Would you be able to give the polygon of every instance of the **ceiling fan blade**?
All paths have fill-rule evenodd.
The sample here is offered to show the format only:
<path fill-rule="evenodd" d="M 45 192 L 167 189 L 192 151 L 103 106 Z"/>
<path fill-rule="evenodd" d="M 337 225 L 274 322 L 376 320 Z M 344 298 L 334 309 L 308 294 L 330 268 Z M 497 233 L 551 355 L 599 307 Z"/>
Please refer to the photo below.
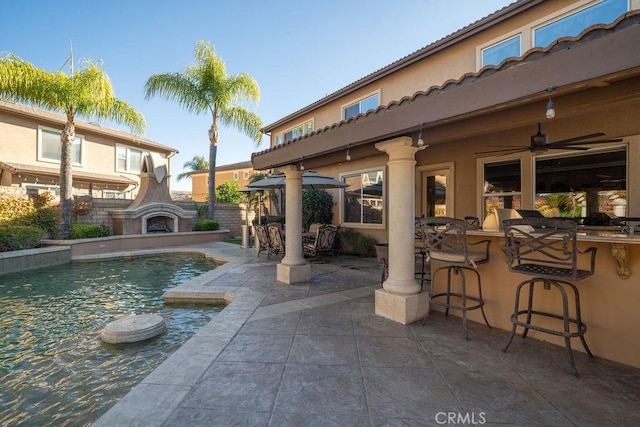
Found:
<path fill-rule="evenodd" d="M 558 145 L 571 143 L 577 141 L 594 138 L 598 137 L 603 136 L 606 134 L 604 133 L 600 132 L 598 133 L 590 134 L 566 139 L 558 141 L 553 142 L 550 144 Z"/>
<path fill-rule="evenodd" d="M 579 141 L 568 143 L 564 143 L 559 146 L 566 146 L 587 145 L 602 144 L 607 143 L 620 142 L 624 139 L 620 138 L 613 138 L 611 139 L 600 140 L 588 141 Z M 553 143 L 550 145 L 554 146 L 558 143 Z"/>

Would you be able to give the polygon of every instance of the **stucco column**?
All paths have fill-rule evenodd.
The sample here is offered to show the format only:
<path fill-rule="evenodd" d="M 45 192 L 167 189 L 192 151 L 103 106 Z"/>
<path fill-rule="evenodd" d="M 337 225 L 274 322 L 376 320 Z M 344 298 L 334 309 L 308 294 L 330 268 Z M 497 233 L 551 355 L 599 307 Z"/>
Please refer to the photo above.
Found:
<path fill-rule="evenodd" d="M 308 282 L 310 279 L 310 266 L 303 257 L 302 242 L 302 172 L 294 165 L 290 165 L 282 169 L 285 174 L 285 198 L 286 202 L 285 217 L 285 255 L 280 263 L 277 267 L 277 280 L 289 284 Z"/>
<path fill-rule="evenodd" d="M 388 256 L 388 278 L 383 284 L 383 289 L 376 291 L 376 314 L 404 324 L 408 324 L 425 317 L 428 312 L 428 295 L 420 292 L 420 284 L 416 282 L 415 271 L 415 153 L 425 147 L 414 146 L 412 138 L 406 137 L 401 137 L 376 144 L 376 148 L 387 153 L 389 157 L 387 164 L 387 194 L 389 247 Z"/>

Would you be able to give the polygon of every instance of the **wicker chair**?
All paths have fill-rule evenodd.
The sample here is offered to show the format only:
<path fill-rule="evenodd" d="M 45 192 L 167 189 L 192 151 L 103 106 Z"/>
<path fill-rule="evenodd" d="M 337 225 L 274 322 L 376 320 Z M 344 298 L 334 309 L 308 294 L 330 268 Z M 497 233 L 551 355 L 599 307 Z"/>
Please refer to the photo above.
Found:
<path fill-rule="evenodd" d="M 464 336 L 468 341 L 467 311 L 480 309 L 485 322 L 490 329 L 491 327 L 485 315 L 480 274 L 476 271 L 476 265 L 489 262 L 489 250 L 490 240 L 484 240 L 471 244 L 467 242 L 465 220 L 445 217 L 427 217 L 419 219 L 424 244 L 429 262 L 443 264 L 431 272 L 430 303 L 445 307 L 445 315 L 448 315 L 450 309 L 462 311 Z M 478 294 L 474 296 L 468 294 L 466 273 L 471 273 L 476 277 Z M 438 273 L 446 272 L 446 290 L 440 292 L 436 290 Z M 460 276 L 459 292 L 452 291 L 452 275 Z M 477 245 L 479 249 L 471 250 Z"/>
<path fill-rule="evenodd" d="M 579 252 L 577 248 L 577 224 L 571 221 L 547 218 L 506 219 L 503 223 L 508 266 L 510 271 L 534 277 L 521 282 L 516 289 L 514 312 L 511 316 L 512 332 L 503 351 L 507 351 L 515 335 L 517 326 L 523 326 L 522 338 L 526 338 L 529 329 L 558 336 L 563 336 L 572 373 L 577 377 L 577 371 L 571 348 L 570 338 L 579 337 L 587 354 L 593 358 L 584 337 L 587 327 L 581 320 L 579 293 L 578 289 L 572 282 L 582 280 L 594 274 L 597 248 L 591 247 Z M 556 290 L 562 305 L 562 313 L 551 312 L 549 308 L 534 308 L 534 296 L 540 298 L 540 294 L 535 292 L 536 288 L 541 292 Z M 590 269 L 584 270 L 578 268 L 578 255 L 590 255 Z M 552 324 L 541 325 L 541 318 L 560 319 L 562 326 L 552 330 Z M 527 294 L 523 299 L 528 302 L 524 308 L 520 309 L 520 298 L 523 287 Z M 568 290 L 573 296 L 574 313 L 570 314 Z"/>

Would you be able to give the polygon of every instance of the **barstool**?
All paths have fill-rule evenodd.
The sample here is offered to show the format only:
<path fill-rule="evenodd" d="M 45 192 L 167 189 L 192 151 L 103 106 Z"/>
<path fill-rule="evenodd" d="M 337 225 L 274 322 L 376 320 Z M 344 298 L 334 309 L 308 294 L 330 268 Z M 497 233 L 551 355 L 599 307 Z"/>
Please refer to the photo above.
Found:
<path fill-rule="evenodd" d="M 577 372 L 571 348 L 570 338 L 579 337 L 588 356 L 593 357 L 584 338 L 587 328 L 581 318 L 579 293 L 577 287 L 572 283 L 591 276 L 595 270 L 595 260 L 597 248 L 591 247 L 579 252 L 577 248 L 577 223 L 570 221 L 548 218 L 527 218 L 525 219 L 512 219 L 503 221 L 507 259 L 510 271 L 534 277 L 521 282 L 516 289 L 514 312 L 511 316 L 512 332 L 503 351 L 507 351 L 515 335 L 517 326 L 523 326 L 522 338 L 526 338 L 529 329 L 564 337 L 565 345 L 572 373 L 577 377 Z M 560 313 L 534 308 L 534 291 L 541 286 L 546 291 L 556 289 L 561 299 L 562 309 Z M 590 270 L 577 269 L 578 254 L 590 254 Z M 550 318 L 562 321 L 562 328 L 554 329 L 549 325 L 540 325 L 540 318 Z M 527 292 L 527 307 L 520 310 L 520 296 L 524 287 Z M 569 308 L 568 290 L 573 296 L 575 311 L 572 318 Z"/>
<path fill-rule="evenodd" d="M 432 271 L 429 295 L 430 303 L 444 307 L 446 316 L 451 308 L 462 312 L 464 335 L 468 341 L 467 311 L 480 309 L 485 322 L 489 328 L 491 328 L 484 311 L 480 276 L 476 269 L 476 265 L 488 262 L 490 241 L 484 240 L 472 244 L 467 242 L 465 221 L 461 219 L 442 217 L 428 217 L 420 219 L 421 232 L 428 260 L 444 264 Z M 471 273 L 477 278 L 478 295 L 472 296 L 467 294 L 467 284 L 466 275 L 467 271 Z M 437 278 L 439 272 L 447 272 L 446 291 L 442 292 L 436 292 Z M 460 275 L 460 292 L 452 291 L 452 275 Z M 478 245 L 478 250 L 471 251 L 468 247 Z"/>

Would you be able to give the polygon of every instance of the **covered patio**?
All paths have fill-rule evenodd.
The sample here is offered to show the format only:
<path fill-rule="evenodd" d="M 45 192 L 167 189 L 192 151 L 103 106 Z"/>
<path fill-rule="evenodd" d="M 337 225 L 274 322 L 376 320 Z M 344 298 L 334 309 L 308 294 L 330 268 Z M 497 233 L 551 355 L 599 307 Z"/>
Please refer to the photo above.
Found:
<path fill-rule="evenodd" d="M 278 168 L 286 174 L 287 231 L 294 235 L 300 232 L 301 164 L 327 175 L 338 175 L 355 165 L 385 165 L 385 222 L 370 232 L 380 241 L 389 243 L 389 275 L 382 288 L 376 292 L 375 313 L 401 324 L 410 324 L 428 315 L 427 297 L 414 279 L 414 217 L 424 215 L 423 189 L 420 181 L 422 172 L 430 168 L 448 168 L 455 183 L 451 182 L 452 199 L 449 217 L 484 216 L 482 167 L 487 158 L 499 163 L 502 154 L 484 153 L 497 144 L 524 149 L 519 161 L 523 168 L 522 208 L 533 209 L 534 195 L 533 166 L 537 152 L 528 149 L 528 141 L 539 123 L 557 140 L 598 133 L 624 141 L 629 171 L 640 165 L 640 122 L 636 119 L 640 106 L 640 57 L 636 54 L 640 39 L 640 12 L 630 12 L 611 25 L 595 25 L 577 37 L 561 39 L 546 48 L 534 48 L 521 57 L 508 59 L 496 67 L 490 66 L 435 87 L 431 87 L 347 121 L 340 122 L 284 144 L 253 155 L 252 162 L 256 169 Z M 639 262 L 636 239 L 628 239 L 624 242 L 603 239 L 584 243 L 599 246 L 597 274 L 580 286 L 584 301 L 590 301 L 583 318 L 594 326 L 587 339 L 595 341 L 597 355 L 640 368 L 639 347 L 630 348 L 626 337 L 638 335 L 638 319 L 634 315 L 635 309 L 624 302 L 640 296 L 640 290 L 621 274 L 615 264 L 625 264 L 638 275 Z M 500 233 L 494 233 L 491 257 L 493 261 L 482 268 L 483 281 L 489 284 L 487 311 L 493 311 L 498 328 L 510 329 L 509 316 L 513 308 L 513 288 L 522 278 L 507 272 L 500 246 Z M 310 277 L 310 266 L 303 260 L 299 246 L 293 244 L 278 267 L 277 281 L 291 284 L 307 282 Z M 640 216 L 640 174 L 629 173 L 626 178 L 627 216 Z M 545 110 L 551 96 L 555 104 L 556 118 L 545 119 Z M 605 290 L 603 284 L 616 284 Z"/>

